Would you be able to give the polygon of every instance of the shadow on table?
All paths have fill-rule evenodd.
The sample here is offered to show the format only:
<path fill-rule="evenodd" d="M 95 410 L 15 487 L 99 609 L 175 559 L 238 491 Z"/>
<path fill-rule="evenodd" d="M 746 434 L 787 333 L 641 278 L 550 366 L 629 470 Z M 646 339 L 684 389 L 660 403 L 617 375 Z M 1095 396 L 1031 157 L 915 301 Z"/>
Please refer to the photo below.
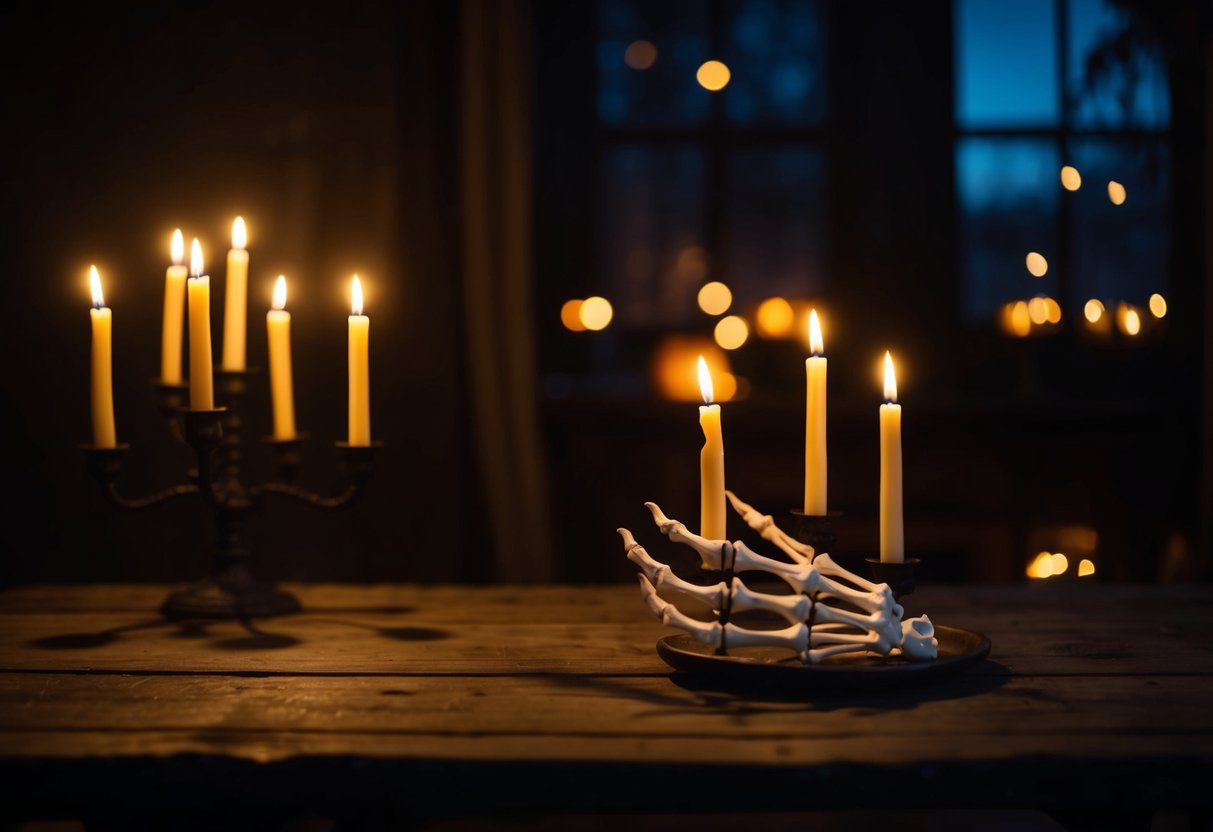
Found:
<path fill-rule="evenodd" d="M 244 630 L 244 634 L 228 637 L 214 638 L 210 629 L 214 624 L 229 623 L 202 619 L 192 619 L 172 621 L 158 617 L 89 633 L 69 633 L 43 637 L 27 643 L 32 648 L 46 650 L 85 650 L 102 648 L 119 641 L 125 634 L 137 631 L 163 629 L 168 637 L 186 639 L 213 639 L 206 645 L 214 649 L 236 651 L 275 650 L 293 647 L 303 644 L 303 640 L 287 633 L 267 630 L 257 621 L 246 619 L 236 621 Z M 361 622 L 330 618 L 310 618 L 311 621 L 320 621 L 371 631 L 383 638 L 398 641 L 435 641 L 449 638 L 451 634 L 447 631 L 428 627 L 382 627 Z M 276 629 L 292 621 L 292 616 L 278 619 Z"/>
<path fill-rule="evenodd" d="M 873 713 L 881 711 L 913 709 L 921 703 L 965 698 L 994 692 L 1010 681 L 1010 670 L 998 662 L 984 660 L 960 676 L 912 685 L 867 689 L 851 687 L 816 690 L 806 686 L 740 685 L 735 676 L 724 677 L 674 672 L 654 689 L 650 677 L 644 677 L 646 684 L 638 685 L 636 679 L 627 677 L 554 675 L 552 681 L 569 687 L 590 688 L 660 707 L 662 716 L 670 714 L 672 709 L 690 714 L 701 713 L 708 709 L 740 716 L 774 712 L 821 712 L 842 709 Z"/>

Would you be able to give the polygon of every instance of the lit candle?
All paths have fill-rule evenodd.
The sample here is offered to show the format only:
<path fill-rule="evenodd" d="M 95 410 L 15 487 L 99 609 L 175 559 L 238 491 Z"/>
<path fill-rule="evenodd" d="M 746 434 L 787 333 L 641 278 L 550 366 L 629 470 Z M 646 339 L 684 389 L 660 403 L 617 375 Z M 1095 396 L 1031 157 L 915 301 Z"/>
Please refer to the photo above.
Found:
<path fill-rule="evenodd" d="M 185 290 L 188 268 L 183 264 L 184 252 L 183 234 L 178 228 L 173 233 L 170 247 L 172 262 L 166 271 L 162 334 L 161 381 L 165 384 L 180 384 L 182 380 L 182 336 L 185 305 Z"/>
<path fill-rule="evenodd" d="M 190 394 L 190 407 L 195 410 L 209 410 L 214 408 L 210 319 L 210 302 L 209 277 L 202 274 L 203 265 L 201 248 L 198 239 L 193 239 L 191 247 L 190 277 L 187 282 L 188 286 Z"/>
<path fill-rule="evenodd" d="M 816 310 L 812 308 L 809 318 L 809 342 L 812 355 L 806 359 L 807 392 L 806 397 L 806 424 L 804 510 L 805 515 L 827 515 L 827 360 L 823 355 L 823 339 Z"/>
<path fill-rule="evenodd" d="M 881 462 L 880 493 L 880 552 L 881 562 L 904 562 L 904 540 L 902 476 L 901 423 L 901 407 L 897 402 L 896 380 L 891 355 L 886 351 L 884 366 L 884 395 L 886 402 L 880 406 L 880 440 Z"/>
<path fill-rule="evenodd" d="M 348 414 L 348 444 L 352 446 L 368 446 L 371 440 L 369 406 L 369 318 L 363 314 L 363 296 L 359 277 L 354 275 L 352 285 L 352 313 L 349 319 L 348 343 L 349 383 Z"/>
<path fill-rule="evenodd" d="M 699 420 L 705 439 L 701 454 L 701 518 L 700 535 L 710 540 L 725 540 L 726 535 L 724 455 L 720 404 L 713 404 L 714 393 L 712 381 L 705 359 L 700 355 L 698 362 L 698 371 L 701 394 L 705 403 L 699 409 Z"/>
<path fill-rule="evenodd" d="M 244 220 L 238 216 L 234 221 L 232 229 L 232 248 L 228 251 L 227 260 L 222 360 L 221 367 L 229 371 L 244 371 L 246 366 L 247 280 L 249 257 L 247 249 L 247 232 Z"/>
<path fill-rule="evenodd" d="M 277 278 L 273 292 L 272 308 L 267 314 L 268 350 L 273 413 L 274 437 L 279 440 L 290 440 L 296 437 L 293 396 L 290 337 L 290 313 L 285 311 L 286 293 L 286 278 L 281 275 Z"/>
<path fill-rule="evenodd" d="M 93 446 L 97 448 L 114 448 L 116 444 L 116 433 L 113 402 L 112 377 L 112 312 L 104 303 L 99 275 L 95 266 L 90 266 L 90 279 L 93 307 L 90 311 L 92 334 L 91 361 L 91 407 L 93 434 Z"/>

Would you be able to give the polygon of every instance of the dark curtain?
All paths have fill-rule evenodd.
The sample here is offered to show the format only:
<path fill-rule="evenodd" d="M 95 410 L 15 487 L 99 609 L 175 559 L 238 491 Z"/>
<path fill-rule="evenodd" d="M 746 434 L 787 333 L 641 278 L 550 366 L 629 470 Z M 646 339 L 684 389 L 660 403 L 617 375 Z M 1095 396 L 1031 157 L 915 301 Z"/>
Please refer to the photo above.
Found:
<path fill-rule="evenodd" d="M 529 5 L 522 3 L 469 2 L 460 3 L 460 216 L 462 281 L 464 286 L 469 396 L 477 444 L 479 480 L 495 553 L 498 578 L 511 581 L 541 580 L 551 576 L 550 522 L 544 462 L 538 424 L 534 322 L 534 280 L 531 245 L 532 211 L 532 66 Z"/>

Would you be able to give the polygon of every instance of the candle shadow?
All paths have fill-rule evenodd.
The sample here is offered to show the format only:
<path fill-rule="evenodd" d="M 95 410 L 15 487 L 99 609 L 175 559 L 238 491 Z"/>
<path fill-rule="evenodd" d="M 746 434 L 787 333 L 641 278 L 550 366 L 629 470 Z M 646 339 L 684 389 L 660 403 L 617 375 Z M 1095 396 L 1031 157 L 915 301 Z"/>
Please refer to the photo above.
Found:
<path fill-rule="evenodd" d="M 435 628 L 412 626 L 390 627 L 382 627 L 362 622 L 333 618 L 313 618 L 312 620 L 325 622 L 372 631 L 382 637 L 399 641 L 411 641 L 415 642 L 444 640 L 453 636 L 450 631 Z M 411 608 L 399 608 L 403 611 L 411 611 Z"/>
<path fill-rule="evenodd" d="M 118 641 L 125 633 L 148 629 L 157 629 L 170 626 L 173 622 L 161 618 L 157 618 L 90 633 L 69 633 L 44 637 L 27 642 L 28 646 L 38 649 L 49 650 L 83 650 L 100 648 Z M 180 637 L 198 637 L 205 636 L 204 625 L 201 633 L 189 632 L 184 624 L 176 635 Z"/>

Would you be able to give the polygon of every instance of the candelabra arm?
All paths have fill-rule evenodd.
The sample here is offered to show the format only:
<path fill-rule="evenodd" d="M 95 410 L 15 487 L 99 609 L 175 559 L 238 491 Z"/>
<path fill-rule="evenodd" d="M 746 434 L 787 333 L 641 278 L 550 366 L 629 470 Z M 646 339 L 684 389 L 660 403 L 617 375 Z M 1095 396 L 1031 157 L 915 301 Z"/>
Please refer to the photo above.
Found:
<path fill-rule="evenodd" d="M 114 483 L 107 483 L 105 492 L 107 499 L 113 504 L 124 509 L 133 510 L 141 510 L 155 506 L 174 498 L 190 495 L 195 495 L 199 493 L 199 487 L 194 484 L 183 484 L 171 487 L 144 497 L 136 498 L 130 498 L 122 496 Z"/>
<path fill-rule="evenodd" d="M 186 484 L 176 485 L 144 497 L 136 498 L 125 497 L 119 492 L 116 484 L 121 472 L 123 459 L 129 448 L 128 444 L 123 443 L 110 447 L 101 447 L 85 446 L 88 471 L 104 488 L 107 499 L 113 504 L 124 509 L 137 510 L 148 508 L 177 497 L 200 493 L 197 484 Z"/>
<path fill-rule="evenodd" d="M 256 491 L 262 494 L 276 494 L 290 497 L 312 506 L 328 510 L 340 509 L 351 505 L 362 494 L 365 482 L 357 482 L 350 484 L 344 492 L 335 496 L 326 496 L 286 483 L 272 482 L 257 486 Z"/>
<path fill-rule="evenodd" d="M 279 441 L 271 441 L 277 448 L 279 456 L 279 466 L 283 481 L 265 483 L 256 487 L 255 494 L 277 494 L 293 498 L 311 506 L 328 510 L 335 510 L 350 506 L 361 496 L 374 470 L 375 453 L 384 444 L 378 441 L 362 446 L 353 446 L 343 442 L 335 443 L 345 465 L 350 481 L 344 492 L 334 496 L 325 496 L 294 485 L 287 481 L 294 473 L 297 467 L 297 442 L 284 443 Z"/>

